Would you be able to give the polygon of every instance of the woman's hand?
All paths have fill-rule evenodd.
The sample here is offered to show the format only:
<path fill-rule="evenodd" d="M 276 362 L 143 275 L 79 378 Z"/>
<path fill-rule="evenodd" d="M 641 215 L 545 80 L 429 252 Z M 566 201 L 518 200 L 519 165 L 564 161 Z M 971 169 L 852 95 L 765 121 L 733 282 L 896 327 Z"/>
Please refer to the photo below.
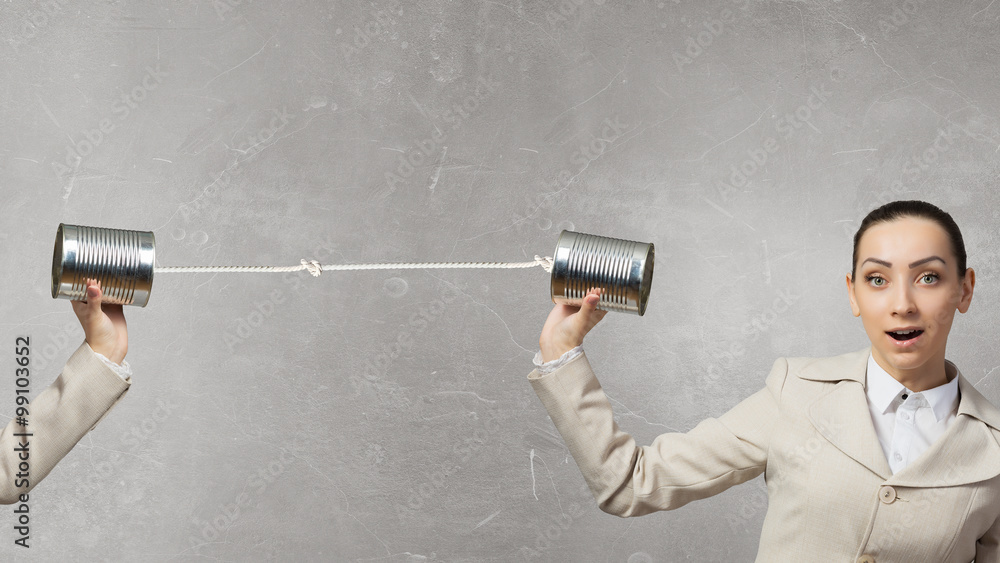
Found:
<path fill-rule="evenodd" d="M 596 306 L 599 301 L 601 290 L 597 288 L 591 288 L 584 300 L 584 304 L 579 307 L 560 304 L 556 304 L 547 319 L 543 328 L 539 342 L 543 363 L 559 358 L 562 354 L 582 344 L 584 338 L 597 323 L 607 314 L 607 310 L 597 310 Z"/>
<path fill-rule="evenodd" d="M 95 280 L 87 278 L 87 301 L 71 300 L 71 304 L 85 332 L 86 340 L 94 352 L 102 354 L 115 364 L 121 364 L 127 352 L 128 346 L 127 330 L 122 305 L 102 304 L 103 293 L 99 283 Z"/>

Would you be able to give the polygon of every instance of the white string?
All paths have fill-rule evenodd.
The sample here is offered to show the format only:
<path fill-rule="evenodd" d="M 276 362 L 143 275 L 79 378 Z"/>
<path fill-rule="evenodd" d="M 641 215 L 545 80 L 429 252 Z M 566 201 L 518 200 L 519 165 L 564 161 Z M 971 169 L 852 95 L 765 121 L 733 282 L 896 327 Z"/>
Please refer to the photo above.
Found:
<path fill-rule="evenodd" d="M 323 271 L 340 270 L 399 269 L 454 268 L 526 268 L 540 266 L 547 272 L 551 274 L 553 258 L 549 257 L 541 257 L 535 254 L 534 261 L 528 262 L 507 263 L 499 262 L 445 262 L 423 263 L 386 263 L 364 264 L 339 264 L 321 265 L 317 261 L 302 259 L 300 266 L 203 266 L 181 267 L 154 267 L 154 273 L 185 272 L 288 272 L 306 269 L 315 277 L 319 277 Z"/>

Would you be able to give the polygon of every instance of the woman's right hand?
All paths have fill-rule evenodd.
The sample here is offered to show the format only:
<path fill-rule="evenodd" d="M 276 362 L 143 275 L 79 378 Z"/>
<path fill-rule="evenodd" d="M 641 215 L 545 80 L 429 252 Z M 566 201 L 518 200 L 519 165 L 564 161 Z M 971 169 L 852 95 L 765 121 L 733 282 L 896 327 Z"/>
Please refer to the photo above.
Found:
<path fill-rule="evenodd" d="M 542 330 L 539 342 L 543 362 L 547 362 L 558 358 L 571 349 L 582 344 L 584 338 L 609 311 L 595 309 L 600 297 L 601 288 L 591 288 L 585 298 L 582 306 L 571 306 L 557 303 L 548 316 Z"/>
<path fill-rule="evenodd" d="M 71 305 L 81 324 L 85 333 L 85 339 L 93 351 L 101 354 L 117 365 L 121 365 L 128 350 L 128 341 L 127 328 L 122 305 L 103 303 L 104 296 L 102 286 L 97 280 L 89 278 L 85 280 L 86 286 L 86 300 L 71 300 Z"/>

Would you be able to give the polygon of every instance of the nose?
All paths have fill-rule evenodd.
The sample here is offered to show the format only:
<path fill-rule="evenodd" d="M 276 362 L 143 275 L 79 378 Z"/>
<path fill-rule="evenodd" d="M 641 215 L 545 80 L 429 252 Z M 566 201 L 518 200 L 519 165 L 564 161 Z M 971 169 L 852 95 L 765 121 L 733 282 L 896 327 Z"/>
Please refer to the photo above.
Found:
<path fill-rule="evenodd" d="M 911 294 L 910 288 L 906 285 L 900 284 L 893 295 L 892 304 L 892 309 L 893 313 L 902 316 L 906 316 L 915 312 L 916 306 Z"/>

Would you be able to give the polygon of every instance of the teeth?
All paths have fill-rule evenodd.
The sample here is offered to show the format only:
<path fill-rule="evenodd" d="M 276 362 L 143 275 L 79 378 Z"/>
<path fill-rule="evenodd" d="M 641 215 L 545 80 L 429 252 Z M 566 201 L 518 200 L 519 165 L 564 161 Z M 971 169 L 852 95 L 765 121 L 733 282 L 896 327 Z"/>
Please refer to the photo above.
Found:
<path fill-rule="evenodd" d="M 906 331 L 895 331 L 896 334 L 904 335 L 909 334 L 915 332 L 915 330 L 908 330 Z"/>

